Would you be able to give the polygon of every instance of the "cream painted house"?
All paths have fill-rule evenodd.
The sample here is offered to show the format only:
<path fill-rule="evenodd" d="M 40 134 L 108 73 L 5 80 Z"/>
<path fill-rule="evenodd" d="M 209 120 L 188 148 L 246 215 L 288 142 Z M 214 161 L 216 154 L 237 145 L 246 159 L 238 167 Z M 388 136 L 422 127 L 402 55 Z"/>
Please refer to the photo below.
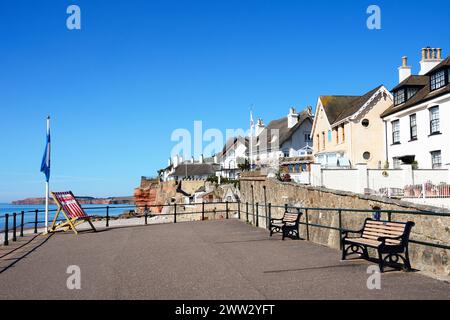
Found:
<path fill-rule="evenodd" d="M 385 127 L 380 115 L 393 104 L 392 94 L 382 85 L 360 96 L 320 96 L 317 103 L 315 116 L 311 135 L 314 142 L 314 154 L 316 163 L 320 163 L 324 168 L 348 168 L 360 163 L 367 164 L 369 168 L 381 168 L 384 164 L 386 146 L 384 136 Z"/>

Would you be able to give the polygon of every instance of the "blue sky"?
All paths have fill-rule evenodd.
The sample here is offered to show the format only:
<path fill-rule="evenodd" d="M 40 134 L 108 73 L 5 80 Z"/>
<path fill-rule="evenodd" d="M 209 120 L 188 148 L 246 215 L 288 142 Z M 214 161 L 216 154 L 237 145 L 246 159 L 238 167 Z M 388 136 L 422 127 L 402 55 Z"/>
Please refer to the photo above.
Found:
<path fill-rule="evenodd" d="M 42 196 L 44 179 L 39 169 L 45 142 L 45 117 L 51 114 L 53 147 L 52 190 L 72 189 L 78 195 L 107 196 L 131 195 L 142 175 L 154 175 L 158 168 L 165 166 L 174 143 L 170 141 L 172 131 L 178 128 L 192 129 L 194 120 L 203 120 L 203 128 L 248 128 L 249 105 L 254 104 L 254 113 L 267 121 L 287 115 L 288 106 L 303 107 L 315 104 L 319 94 L 361 94 L 380 84 L 392 88 L 397 82 L 397 69 L 403 55 L 409 56 L 413 72 L 417 72 L 421 46 L 442 47 L 446 57 L 450 49 L 450 4 L 447 0 L 435 1 L 430 5 L 422 1 L 332 1 L 232 0 L 184 1 L 122 0 L 110 1 L 88 0 L 29 0 L 0 0 L 0 6 L 0 153 L 0 202 L 31 196 Z M 66 9 L 71 3 L 81 7 L 82 31 L 69 31 L 66 27 Z M 375 31 L 366 28 L 366 8 L 372 4 L 380 5 L 383 29 Z"/>

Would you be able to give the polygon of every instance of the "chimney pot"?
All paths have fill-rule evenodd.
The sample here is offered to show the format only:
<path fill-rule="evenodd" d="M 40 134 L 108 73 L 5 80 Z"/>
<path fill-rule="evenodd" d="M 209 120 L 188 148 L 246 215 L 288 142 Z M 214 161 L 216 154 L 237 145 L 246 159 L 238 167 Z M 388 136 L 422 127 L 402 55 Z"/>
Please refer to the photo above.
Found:
<path fill-rule="evenodd" d="M 426 48 L 422 48 L 422 61 L 426 59 Z"/>
<path fill-rule="evenodd" d="M 437 48 L 437 59 L 441 59 L 441 51 L 442 49 L 441 48 Z"/>
<path fill-rule="evenodd" d="M 403 56 L 402 59 L 402 67 L 407 67 L 407 64 L 408 60 L 407 56 Z"/>

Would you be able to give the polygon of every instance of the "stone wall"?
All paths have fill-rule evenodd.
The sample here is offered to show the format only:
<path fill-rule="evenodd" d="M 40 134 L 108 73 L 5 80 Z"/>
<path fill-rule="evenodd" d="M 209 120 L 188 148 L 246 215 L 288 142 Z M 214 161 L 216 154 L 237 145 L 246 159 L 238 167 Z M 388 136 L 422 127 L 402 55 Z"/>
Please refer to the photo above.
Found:
<path fill-rule="evenodd" d="M 261 176 L 241 177 L 240 187 L 242 207 L 245 211 L 245 202 L 264 204 L 264 199 L 274 206 L 282 206 L 286 204 L 314 208 L 323 208 L 374 209 L 405 211 L 429 211 L 442 213 L 445 211 L 438 208 L 420 205 L 415 205 L 410 203 L 392 199 L 358 194 L 315 187 L 297 185 L 292 183 L 284 183 Z M 419 241 L 448 245 L 450 241 L 450 216 L 446 217 L 428 216 L 421 215 L 392 213 L 392 221 L 414 221 L 416 224 L 412 231 L 411 239 Z M 410 243 L 410 256 L 413 267 L 433 276 L 450 281 L 450 267 L 449 262 L 450 250 Z M 339 231 L 309 226 L 310 241 L 334 248 L 339 249 Z M 326 210 L 309 210 L 309 222 L 328 226 L 339 227 L 339 217 L 337 212 Z M 372 215 L 366 213 L 344 212 L 342 216 L 342 228 L 356 230 L 361 228 L 365 218 Z M 281 217 L 284 209 L 274 207 L 272 211 L 272 217 Z M 306 239 L 306 227 L 302 224 L 300 231 L 302 237 Z M 266 220 L 263 216 L 259 221 L 259 227 L 266 227 Z M 260 215 L 264 215 L 265 207 L 260 207 Z M 387 219 L 387 214 L 383 213 L 381 219 Z M 305 214 L 301 219 L 305 223 Z M 251 204 L 249 211 L 253 212 Z M 245 219 L 245 213 L 240 218 Z"/>

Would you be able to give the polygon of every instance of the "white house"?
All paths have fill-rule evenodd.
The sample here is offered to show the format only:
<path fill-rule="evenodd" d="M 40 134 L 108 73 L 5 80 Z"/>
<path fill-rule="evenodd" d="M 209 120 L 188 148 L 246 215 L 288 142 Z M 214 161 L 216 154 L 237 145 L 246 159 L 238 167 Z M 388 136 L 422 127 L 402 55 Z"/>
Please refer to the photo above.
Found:
<path fill-rule="evenodd" d="M 386 155 L 386 160 L 390 162 L 391 167 L 398 168 L 402 164 L 413 164 L 421 169 L 434 169 L 442 167 L 450 162 L 450 71 L 450 56 L 445 59 L 441 59 L 441 49 L 425 48 L 422 51 L 421 69 L 418 75 L 411 75 L 411 68 L 407 64 L 407 57 L 403 57 L 403 64 L 399 69 L 399 84 L 392 91 L 394 98 L 394 105 L 388 109 L 381 115 L 385 123 Z"/>
<path fill-rule="evenodd" d="M 253 154 L 251 155 L 253 163 L 260 167 L 277 167 L 281 158 L 305 156 L 312 153 L 309 147 L 312 147 L 313 143 L 310 135 L 313 122 L 312 108 L 308 107 L 303 111 L 299 113 L 293 108 L 290 108 L 289 113 L 286 117 L 279 119 L 270 122 L 268 126 L 264 127 L 262 121 L 258 121 L 255 130 L 255 138 L 253 144 Z"/>
<path fill-rule="evenodd" d="M 239 178 L 240 170 L 239 165 L 244 164 L 248 156 L 246 155 L 249 143 L 249 139 L 246 137 L 235 137 L 229 139 L 225 145 L 222 151 L 218 156 L 221 170 L 219 174 L 222 178 L 235 179 Z"/>

